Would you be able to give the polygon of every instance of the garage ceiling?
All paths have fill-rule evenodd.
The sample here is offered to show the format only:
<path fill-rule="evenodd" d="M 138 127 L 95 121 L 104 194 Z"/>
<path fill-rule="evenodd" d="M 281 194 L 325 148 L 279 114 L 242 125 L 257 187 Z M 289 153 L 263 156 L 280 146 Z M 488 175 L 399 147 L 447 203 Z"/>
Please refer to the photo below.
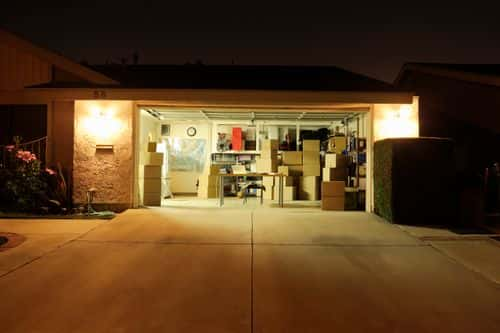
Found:
<path fill-rule="evenodd" d="M 364 108 L 342 109 L 327 111 L 278 110 L 274 111 L 266 110 L 247 110 L 239 109 L 235 110 L 229 109 L 220 110 L 214 109 L 175 109 L 159 107 L 143 107 L 141 108 L 161 120 L 244 120 L 244 121 L 259 120 L 302 121 L 338 121 L 358 115 L 369 110 L 368 108 Z"/>

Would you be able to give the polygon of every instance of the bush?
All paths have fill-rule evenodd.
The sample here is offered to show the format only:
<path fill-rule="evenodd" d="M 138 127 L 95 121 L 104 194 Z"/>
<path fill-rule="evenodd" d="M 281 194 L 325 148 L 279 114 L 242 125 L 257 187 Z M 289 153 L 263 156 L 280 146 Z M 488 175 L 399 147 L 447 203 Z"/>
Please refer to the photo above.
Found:
<path fill-rule="evenodd" d="M 458 196 L 454 149 L 454 141 L 443 138 L 398 138 L 396 139 L 387 139 L 376 142 L 374 146 L 374 194 L 375 212 L 390 222 L 405 224 L 457 224 Z"/>

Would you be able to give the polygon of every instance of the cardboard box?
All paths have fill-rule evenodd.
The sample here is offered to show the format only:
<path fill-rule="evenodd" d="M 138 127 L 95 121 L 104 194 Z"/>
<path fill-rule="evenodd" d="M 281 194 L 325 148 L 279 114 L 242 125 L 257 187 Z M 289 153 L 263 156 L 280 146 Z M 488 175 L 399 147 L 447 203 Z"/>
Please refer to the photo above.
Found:
<path fill-rule="evenodd" d="M 269 140 L 271 139 L 261 140 L 261 150 L 275 150 L 277 151 L 279 147 L 278 140 L 273 140 L 275 139 Z"/>
<path fill-rule="evenodd" d="M 288 175 L 291 176 L 302 176 L 303 174 L 303 166 L 301 165 L 289 165 L 291 166 L 287 166 L 288 170 Z"/>
<path fill-rule="evenodd" d="M 303 140 L 302 149 L 304 151 L 318 152 L 319 154 L 320 148 L 320 141 L 318 140 Z"/>
<path fill-rule="evenodd" d="M 359 175 L 362 176 L 366 176 L 366 166 L 364 165 L 360 165 L 359 168 Z"/>
<path fill-rule="evenodd" d="M 345 200 L 343 196 L 331 197 L 325 197 L 323 196 L 321 200 L 321 209 L 324 210 L 335 210 L 342 211 L 344 210 Z"/>
<path fill-rule="evenodd" d="M 198 183 L 199 188 L 203 187 L 204 188 L 216 188 L 218 184 L 219 178 L 219 176 L 211 175 L 201 175 L 198 179 L 199 181 L 199 185 Z"/>
<path fill-rule="evenodd" d="M 324 167 L 327 168 L 334 168 L 347 167 L 347 158 L 345 155 L 337 154 L 325 154 L 325 163 Z"/>
<path fill-rule="evenodd" d="M 144 165 L 143 178 L 161 178 L 161 166 L 153 165 Z"/>
<path fill-rule="evenodd" d="M 155 142 L 148 142 L 147 152 L 156 152 L 157 148 L 157 143 Z"/>
<path fill-rule="evenodd" d="M 344 136 L 337 136 L 335 137 L 330 137 L 328 141 L 328 151 L 334 153 L 341 154 L 346 148 L 346 137 Z"/>
<path fill-rule="evenodd" d="M 278 153 L 277 149 L 262 149 L 260 154 L 260 158 L 263 159 L 275 159 L 277 160 L 278 156 L 277 158 Z"/>
<path fill-rule="evenodd" d="M 163 163 L 163 153 L 152 152 L 148 152 L 147 154 L 146 152 L 146 160 L 148 165 L 160 165 L 160 167 Z"/>
<path fill-rule="evenodd" d="M 313 151 L 303 151 L 303 163 L 301 164 L 320 164 L 320 156 L 319 152 Z"/>
<path fill-rule="evenodd" d="M 282 164 L 285 165 L 301 165 L 302 163 L 302 152 L 298 151 L 283 151 L 282 154 Z"/>
<path fill-rule="evenodd" d="M 207 164 L 204 169 L 203 174 L 206 175 L 218 175 L 220 172 L 221 166 L 219 165 L 215 165 Z"/>
<path fill-rule="evenodd" d="M 198 198 L 208 199 L 211 198 L 218 198 L 218 187 L 199 187 L 198 190 Z"/>
<path fill-rule="evenodd" d="M 274 198 L 274 196 L 275 186 L 273 186 L 267 187 L 266 185 L 266 190 L 264 191 L 262 191 L 263 198 L 267 200 L 273 200 Z"/>
<path fill-rule="evenodd" d="M 322 198 L 327 197 L 341 196 L 343 197 L 344 196 L 345 188 L 345 182 L 343 181 L 329 181 L 327 182 L 323 181 L 321 187 L 321 192 Z"/>
<path fill-rule="evenodd" d="M 160 193 L 161 193 L 162 183 L 161 178 L 146 178 L 144 179 L 143 188 L 143 192 L 145 193 L 149 192 L 150 193 L 155 193 L 153 192 Z"/>
<path fill-rule="evenodd" d="M 305 176 L 320 176 L 321 174 L 320 165 L 318 164 L 304 164 L 302 167 L 302 175 Z"/>
<path fill-rule="evenodd" d="M 286 176 L 287 176 L 291 175 L 289 173 L 289 166 L 278 166 L 277 172 Z"/>
<path fill-rule="evenodd" d="M 270 187 L 274 186 L 277 182 L 276 177 L 266 176 L 267 177 L 262 177 L 262 184 L 267 187 L 269 186 Z"/>
<path fill-rule="evenodd" d="M 291 201 L 296 200 L 296 187 L 294 186 L 284 186 L 283 189 L 283 200 L 286 201 Z M 274 200 L 278 200 L 279 196 L 279 188 L 280 187 L 276 186 L 274 188 Z"/>
<path fill-rule="evenodd" d="M 320 178 L 316 176 L 307 176 L 299 178 L 299 184 L 297 194 L 299 200 L 319 200 L 320 196 Z"/>
<path fill-rule="evenodd" d="M 290 176 L 284 176 L 283 178 L 283 182 L 284 186 L 295 186 L 296 184 L 296 177 Z M 279 182 L 279 176 L 276 180 L 276 186 Z"/>
<path fill-rule="evenodd" d="M 161 193 L 157 192 L 148 193 L 146 192 L 144 193 L 143 194 L 143 205 L 148 206 L 161 206 Z"/>
<path fill-rule="evenodd" d="M 262 158 L 256 160 L 256 171 L 259 172 L 276 172 L 277 170 L 277 164 L 278 164 L 276 159 L 262 159 Z"/>
<path fill-rule="evenodd" d="M 339 167 L 337 168 L 323 168 L 322 171 L 322 177 L 323 181 L 345 181 L 347 178 L 347 168 L 343 167 Z"/>
<path fill-rule="evenodd" d="M 358 185 L 359 189 L 364 190 L 366 190 L 366 178 L 362 177 L 359 178 L 359 183 Z"/>

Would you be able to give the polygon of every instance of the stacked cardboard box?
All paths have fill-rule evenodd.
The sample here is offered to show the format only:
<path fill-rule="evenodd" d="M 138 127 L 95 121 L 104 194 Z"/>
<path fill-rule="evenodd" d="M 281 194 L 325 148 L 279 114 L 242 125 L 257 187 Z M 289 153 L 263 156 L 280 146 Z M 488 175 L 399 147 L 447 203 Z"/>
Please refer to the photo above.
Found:
<path fill-rule="evenodd" d="M 288 186 L 284 185 L 283 188 L 283 200 L 286 201 L 291 201 L 296 200 L 296 187 L 294 186 Z M 278 200 L 279 198 L 279 188 L 277 184 L 276 184 L 274 192 L 274 200 Z"/>
<path fill-rule="evenodd" d="M 346 137 L 344 136 L 337 136 L 333 137 L 330 137 L 328 141 L 328 152 L 340 154 L 346 149 Z"/>
<path fill-rule="evenodd" d="M 326 182 L 322 182 L 321 205 L 321 210 L 344 210 L 345 200 L 345 181 L 332 181 Z"/>
<path fill-rule="evenodd" d="M 325 154 L 325 166 L 322 171 L 323 181 L 345 181 L 347 178 L 347 159 L 345 155 L 337 154 Z"/>
<path fill-rule="evenodd" d="M 277 184 L 277 181 L 275 179 L 275 177 L 263 177 L 262 182 L 262 183 L 265 188 L 265 190 L 262 194 L 264 199 L 274 200 L 274 197 L 275 181 Z"/>
<path fill-rule="evenodd" d="M 147 206 L 160 206 L 162 193 L 161 194 L 162 187 L 161 170 L 163 162 L 163 153 L 156 152 L 156 142 L 149 142 L 148 144 L 146 156 L 146 163 L 143 167 L 143 204 Z"/>
<path fill-rule="evenodd" d="M 319 200 L 320 196 L 320 178 L 317 176 L 304 176 L 299 178 L 298 195 L 298 200 Z"/>
<path fill-rule="evenodd" d="M 198 197 L 203 199 L 214 198 L 218 198 L 218 183 L 219 179 L 218 175 L 220 170 L 220 166 L 216 165 L 210 165 L 205 168 L 204 172 L 200 175 L 199 179 L 198 188 Z"/>
<path fill-rule="evenodd" d="M 263 140 L 262 143 L 260 158 L 256 160 L 256 172 L 277 172 L 278 162 L 277 158 L 278 142 L 277 140 Z"/>
<path fill-rule="evenodd" d="M 304 140 L 303 143 L 303 176 L 320 176 L 320 159 L 319 155 L 320 151 L 320 144 L 319 140 Z"/>

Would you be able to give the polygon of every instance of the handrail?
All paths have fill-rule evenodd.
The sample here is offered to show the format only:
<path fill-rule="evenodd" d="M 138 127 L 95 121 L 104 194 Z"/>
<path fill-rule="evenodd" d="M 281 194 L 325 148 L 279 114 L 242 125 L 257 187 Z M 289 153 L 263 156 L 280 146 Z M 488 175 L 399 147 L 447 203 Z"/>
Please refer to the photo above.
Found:
<path fill-rule="evenodd" d="M 47 148 L 47 136 L 26 142 L 17 144 L 17 147 L 24 150 L 28 150 L 35 154 L 42 164 L 45 165 L 46 156 Z M 6 155 L 7 147 L 11 147 L 16 145 L 10 144 L 8 145 L 0 145 L 0 168 L 6 168 Z"/>
<path fill-rule="evenodd" d="M 20 143 L 19 142 L 19 146 L 23 146 L 31 144 L 34 144 L 45 140 L 49 137 L 47 136 L 45 136 L 31 141 Z M 0 145 L 0 148 L 4 148 L 8 146 L 12 146 L 12 144 L 7 144 L 9 145 Z"/>

